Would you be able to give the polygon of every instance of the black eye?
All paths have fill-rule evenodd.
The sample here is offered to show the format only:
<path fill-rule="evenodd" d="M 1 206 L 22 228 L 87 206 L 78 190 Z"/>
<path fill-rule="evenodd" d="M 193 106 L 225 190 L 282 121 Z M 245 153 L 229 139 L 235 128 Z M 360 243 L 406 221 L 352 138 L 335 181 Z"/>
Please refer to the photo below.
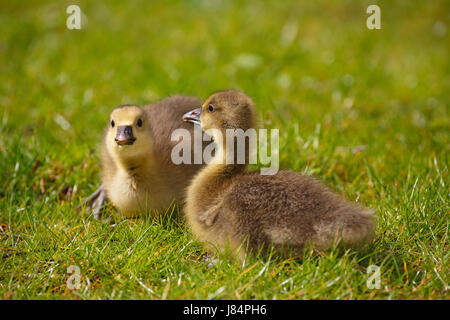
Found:
<path fill-rule="evenodd" d="M 142 119 L 138 119 L 137 124 L 139 127 L 142 127 L 143 124 Z"/>
<path fill-rule="evenodd" d="M 214 110 L 214 106 L 211 104 L 208 105 L 208 110 L 209 112 L 213 112 Z"/>
<path fill-rule="evenodd" d="M 111 122 L 111 127 L 114 127 L 115 125 L 115 123 L 113 119 Z"/>

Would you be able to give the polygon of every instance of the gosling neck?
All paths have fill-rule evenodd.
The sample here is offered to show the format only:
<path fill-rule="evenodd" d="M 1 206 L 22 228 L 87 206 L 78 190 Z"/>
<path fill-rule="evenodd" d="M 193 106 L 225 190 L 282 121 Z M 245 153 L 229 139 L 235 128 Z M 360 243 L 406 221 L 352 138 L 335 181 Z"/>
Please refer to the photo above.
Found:
<path fill-rule="evenodd" d="M 206 207 L 217 201 L 217 194 L 227 188 L 232 182 L 232 178 L 244 172 L 247 164 L 226 164 L 226 151 L 223 145 L 216 144 L 215 155 L 209 164 L 198 173 L 190 187 L 188 192 L 193 198 L 196 205 L 201 207 L 205 206 Z"/>
<path fill-rule="evenodd" d="M 122 173 L 134 178 L 141 177 L 147 177 L 149 172 L 150 172 L 153 165 L 153 161 L 152 161 L 151 157 L 125 157 L 116 154 L 116 162 L 119 169 Z"/>
<path fill-rule="evenodd" d="M 222 142 L 216 142 L 215 156 L 212 158 L 211 162 L 206 166 L 210 168 L 210 171 L 213 167 L 215 172 L 219 175 L 224 175 L 228 177 L 241 172 L 245 170 L 248 162 L 248 157 L 246 156 L 244 164 L 238 164 L 236 160 L 236 149 L 233 145 L 234 150 L 227 150 L 227 146 Z M 231 159 L 227 159 L 227 155 L 234 155 L 234 157 L 228 157 Z"/>

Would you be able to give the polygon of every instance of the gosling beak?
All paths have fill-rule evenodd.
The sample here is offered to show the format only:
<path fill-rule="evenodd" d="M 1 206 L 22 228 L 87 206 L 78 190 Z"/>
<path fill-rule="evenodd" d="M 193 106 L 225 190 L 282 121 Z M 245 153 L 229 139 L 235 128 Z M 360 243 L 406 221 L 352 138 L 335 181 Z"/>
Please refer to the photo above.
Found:
<path fill-rule="evenodd" d="M 115 140 L 117 144 L 121 146 L 124 145 L 132 145 L 136 139 L 133 135 L 132 128 L 131 126 L 118 126 L 117 129 L 117 134 Z"/>
<path fill-rule="evenodd" d="M 196 109 L 195 109 L 188 112 L 183 115 L 183 121 L 190 122 L 194 123 L 195 124 L 201 125 L 200 117 L 202 109 L 201 107 Z"/>

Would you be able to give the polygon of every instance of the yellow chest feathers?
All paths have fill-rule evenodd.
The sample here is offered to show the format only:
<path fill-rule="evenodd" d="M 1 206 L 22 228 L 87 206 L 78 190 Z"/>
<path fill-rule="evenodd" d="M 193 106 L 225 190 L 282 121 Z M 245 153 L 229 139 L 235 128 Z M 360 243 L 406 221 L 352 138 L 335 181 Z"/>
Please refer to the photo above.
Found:
<path fill-rule="evenodd" d="M 135 216 L 140 211 L 145 211 L 147 202 L 146 197 L 146 192 L 141 188 L 138 192 L 138 181 L 131 176 L 121 172 L 118 172 L 111 180 L 110 182 L 105 185 L 109 199 L 114 206 L 120 213 L 127 217 Z"/>
<path fill-rule="evenodd" d="M 105 181 L 105 186 L 108 198 L 119 213 L 126 217 L 133 217 L 148 213 L 152 213 L 153 210 L 166 210 L 173 200 L 169 198 L 170 193 L 168 193 L 158 187 L 158 182 L 150 177 L 145 178 L 140 176 L 139 178 L 122 171 L 118 171 L 107 184 Z"/>

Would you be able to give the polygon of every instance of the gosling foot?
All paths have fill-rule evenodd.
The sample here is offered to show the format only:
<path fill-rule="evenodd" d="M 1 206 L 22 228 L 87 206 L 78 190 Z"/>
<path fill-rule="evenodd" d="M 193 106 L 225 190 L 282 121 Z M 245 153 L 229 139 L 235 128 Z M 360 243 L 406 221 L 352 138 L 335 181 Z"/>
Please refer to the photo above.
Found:
<path fill-rule="evenodd" d="M 102 218 L 102 212 L 107 202 L 106 199 L 104 187 L 104 186 L 103 182 L 98 189 L 92 194 L 83 201 L 81 205 L 77 207 L 77 211 L 80 213 L 83 208 L 86 208 L 86 211 L 90 213 L 94 218 L 98 220 Z"/>

